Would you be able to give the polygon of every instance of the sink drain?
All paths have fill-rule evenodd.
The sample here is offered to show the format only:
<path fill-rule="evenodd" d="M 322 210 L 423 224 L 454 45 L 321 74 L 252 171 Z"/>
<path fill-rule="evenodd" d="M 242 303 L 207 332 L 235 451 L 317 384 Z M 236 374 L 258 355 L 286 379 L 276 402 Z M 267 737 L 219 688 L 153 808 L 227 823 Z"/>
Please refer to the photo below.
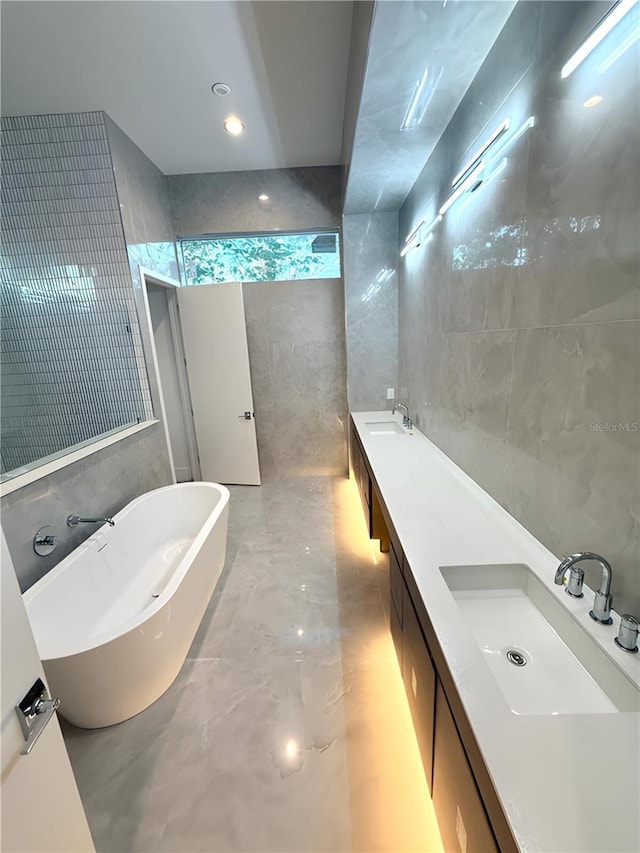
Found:
<path fill-rule="evenodd" d="M 507 650 L 506 656 L 510 663 L 516 666 L 521 667 L 525 666 L 528 661 L 525 655 L 521 652 L 514 649 Z"/>

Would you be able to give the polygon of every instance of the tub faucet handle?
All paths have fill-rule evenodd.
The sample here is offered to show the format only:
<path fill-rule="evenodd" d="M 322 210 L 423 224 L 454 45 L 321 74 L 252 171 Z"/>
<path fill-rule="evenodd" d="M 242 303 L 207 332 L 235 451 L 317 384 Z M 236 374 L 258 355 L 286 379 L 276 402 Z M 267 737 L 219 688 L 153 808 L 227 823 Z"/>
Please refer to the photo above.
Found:
<path fill-rule="evenodd" d="M 54 528 L 50 525 L 46 525 L 37 531 L 33 539 L 33 548 L 35 553 L 39 556 L 47 556 L 55 550 L 56 544 L 56 538 L 53 532 Z"/>

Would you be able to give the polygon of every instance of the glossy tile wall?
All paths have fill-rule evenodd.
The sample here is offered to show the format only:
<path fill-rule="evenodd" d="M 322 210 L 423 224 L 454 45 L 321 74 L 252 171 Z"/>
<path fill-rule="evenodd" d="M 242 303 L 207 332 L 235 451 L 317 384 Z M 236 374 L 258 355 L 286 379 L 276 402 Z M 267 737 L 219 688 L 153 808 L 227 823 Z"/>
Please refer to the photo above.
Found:
<path fill-rule="evenodd" d="M 349 174 L 357 122 L 360 106 L 369 50 L 369 41 L 375 3 L 371 0 L 361 0 L 353 5 L 353 11 L 349 52 L 349 62 L 343 124 L 342 147 L 342 158 L 344 165 L 344 174 L 345 188 L 348 187 Z"/>
<path fill-rule="evenodd" d="M 391 409 L 394 400 L 387 400 L 387 388 L 397 389 L 398 328 L 397 324 L 398 290 L 398 212 L 344 215 L 343 220 L 343 248 L 346 314 L 347 376 L 349 407 L 351 411 L 365 411 Z"/>
<path fill-rule="evenodd" d="M 244 284 L 244 297 L 260 461 L 263 471 L 293 474 L 346 472 L 346 369 L 343 279 L 322 280 Z M 297 169 L 168 176 L 168 181 L 176 235 L 180 236 L 223 233 L 242 233 L 340 228 L 342 167 L 314 167 Z M 270 196 L 267 202 L 257 200 L 261 192 Z"/>
<path fill-rule="evenodd" d="M 253 232 L 280 230 L 309 230 L 336 227 L 340 225 L 342 169 L 340 165 L 259 171 L 211 173 L 167 176 L 176 235 L 180 237 L 196 236 L 206 234 Z M 269 200 L 262 202 L 258 200 L 259 194 L 268 194 Z"/>
<path fill-rule="evenodd" d="M 154 164 L 107 115 L 106 124 L 127 247 L 133 274 L 137 278 L 137 264 L 175 279 L 179 279 L 172 217 L 166 176 Z"/>
<path fill-rule="evenodd" d="M 379 0 L 375 4 L 368 42 L 367 65 L 359 108 L 344 208 L 346 213 L 377 211 L 396 211 L 402 204 L 513 9 L 516 0 L 481 2 L 398 2 L 394 0 Z M 400 131 L 417 84 L 422 92 L 420 103 L 429 103 L 424 120 L 404 131 Z M 354 15 L 354 23 L 360 19 Z"/>
<path fill-rule="evenodd" d="M 640 171 L 638 41 L 609 66 L 637 10 L 566 80 L 559 71 L 609 7 L 610 3 L 520 2 L 481 69 L 401 211 L 401 237 L 424 216 L 431 217 L 450 191 L 451 179 L 480 142 L 508 115 L 515 130 L 532 114 L 536 124 L 506 151 L 507 160 L 497 178 L 451 208 L 429 243 L 406 256 L 401 265 L 399 292 L 399 377 L 420 428 L 557 555 L 593 549 L 613 562 L 614 608 L 640 614 L 640 476 L 640 276 L 638 207 Z M 588 584 L 596 587 L 600 577 L 585 563 Z M 584 104 L 595 95 L 603 99 L 590 108 Z"/>
<path fill-rule="evenodd" d="M 243 284 L 243 289 L 260 463 L 262 475 L 273 474 L 299 476 L 345 474 L 347 469 L 346 452 L 347 404 L 343 285 L 341 279 Z"/>

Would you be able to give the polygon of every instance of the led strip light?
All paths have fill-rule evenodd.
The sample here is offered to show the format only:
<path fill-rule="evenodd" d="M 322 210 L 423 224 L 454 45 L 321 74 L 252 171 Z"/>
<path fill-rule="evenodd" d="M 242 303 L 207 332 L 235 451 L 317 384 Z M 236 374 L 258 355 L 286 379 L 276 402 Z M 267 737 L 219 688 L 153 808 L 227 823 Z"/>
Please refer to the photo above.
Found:
<path fill-rule="evenodd" d="M 637 0 L 618 0 L 605 15 L 580 47 L 563 66 L 561 72 L 561 78 L 564 79 L 571 75 L 598 45 L 636 4 Z"/>

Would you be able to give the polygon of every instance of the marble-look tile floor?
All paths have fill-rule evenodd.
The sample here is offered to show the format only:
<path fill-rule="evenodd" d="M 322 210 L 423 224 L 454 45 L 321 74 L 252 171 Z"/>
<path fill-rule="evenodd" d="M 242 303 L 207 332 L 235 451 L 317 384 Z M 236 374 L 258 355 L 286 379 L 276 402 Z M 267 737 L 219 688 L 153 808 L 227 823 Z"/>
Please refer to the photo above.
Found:
<path fill-rule="evenodd" d="M 130 721 L 103 730 L 82 730 L 65 724 L 65 738 L 98 852 L 151 851 L 394 851 L 438 851 L 442 848 L 388 626 L 388 560 L 368 538 L 354 481 L 338 477 L 273 478 L 258 487 L 232 487 L 228 548 L 225 568 L 182 671 L 170 689 L 151 707 Z"/>

